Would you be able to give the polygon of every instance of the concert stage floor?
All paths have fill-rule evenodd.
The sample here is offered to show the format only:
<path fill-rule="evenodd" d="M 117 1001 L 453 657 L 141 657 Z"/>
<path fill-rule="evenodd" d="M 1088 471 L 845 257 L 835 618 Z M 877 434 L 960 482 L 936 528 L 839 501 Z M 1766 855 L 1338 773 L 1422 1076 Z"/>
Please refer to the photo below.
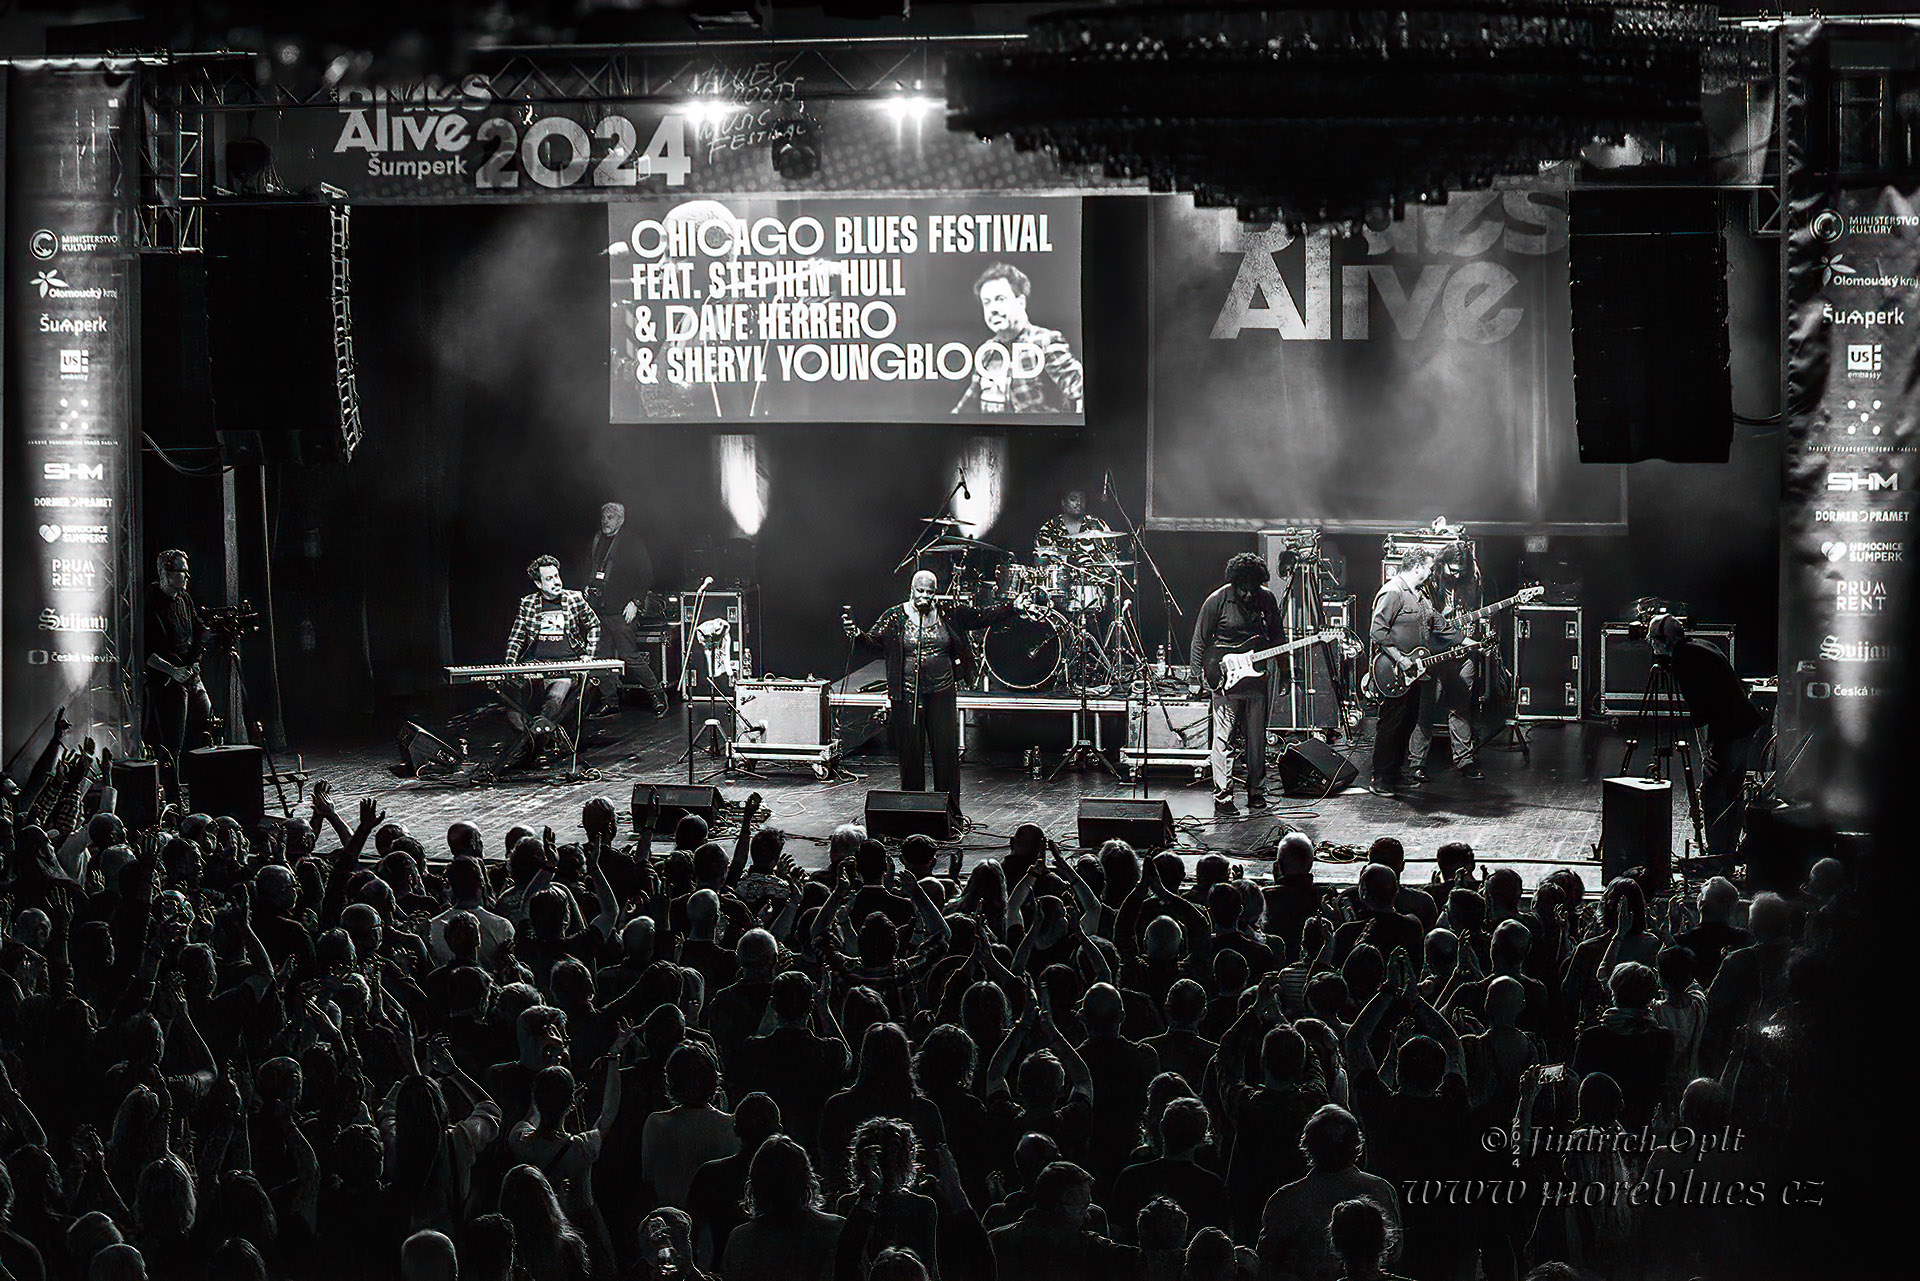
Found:
<path fill-rule="evenodd" d="M 1601 778 L 1617 770 L 1622 743 L 1618 732 L 1601 723 L 1532 725 L 1530 760 L 1515 748 L 1483 748 L 1484 780 L 1472 783 L 1445 769 L 1431 770 L 1428 787 L 1405 800 L 1378 797 L 1357 786 L 1317 801 L 1277 796 L 1267 812 L 1224 821 L 1214 818 L 1209 790 L 1186 768 L 1156 770 L 1146 794 L 1167 800 L 1176 819 L 1180 852 L 1197 857 L 1212 850 L 1243 857 L 1295 827 L 1320 840 L 1363 847 L 1378 835 L 1397 835 L 1408 845 L 1411 878 L 1425 881 L 1437 846 L 1452 839 L 1472 842 L 1483 863 L 1515 866 L 1530 887 L 1555 866 L 1596 866 Z M 342 804 L 374 794 L 391 819 L 404 823 L 437 855 L 446 825 L 460 818 L 479 823 L 494 857 L 510 825 L 552 826 L 564 840 L 577 835 L 580 806 L 593 795 L 608 795 L 626 815 L 634 782 L 686 783 L 685 721 L 677 712 L 662 721 L 632 710 L 594 722 L 585 761 L 599 777 L 577 782 L 551 782 L 540 772 L 511 773 L 503 784 L 480 789 L 454 779 L 402 779 L 391 771 L 399 756 L 391 747 L 307 754 L 310 777 L 330 779 Z M 981 752 L 963 766 L 963 805 L 974 826 L 962 843 L 968 861 L 998 852 L 1017 823 L 1034 820 L 1066 844 L 1073 842 L 1078 802 L 1084 797 L 1139 796 L 1141 790 L 1093 769 L 1035 780 L 1013 752 Z M 876 745 L 846 761 L 838 779 L 821 783 L 803 768 L 781 766 L 760 779 L 725 776 L 703 750 L 695 758 L 695 776 L 736 803 L 757 789 L 802 866 L 819 866 L 832 827 L 860 819 L 867 790 L 898 786 L 893 760 Z M 489 714 L 468 728 L 475 749 L 505 727 Z M 1675 843 L 1689 831 L 1683 790 L 1676 779 Z M 1322 875 L 1336 880 L 1354 875 L 1358 867 L 1334 863 Z M 1369 748 L 1364 744 L 1350 753 L 1365 779 Z M 1050 770 L 1060 755 L 1045 752 L 1042 767 Z"/>

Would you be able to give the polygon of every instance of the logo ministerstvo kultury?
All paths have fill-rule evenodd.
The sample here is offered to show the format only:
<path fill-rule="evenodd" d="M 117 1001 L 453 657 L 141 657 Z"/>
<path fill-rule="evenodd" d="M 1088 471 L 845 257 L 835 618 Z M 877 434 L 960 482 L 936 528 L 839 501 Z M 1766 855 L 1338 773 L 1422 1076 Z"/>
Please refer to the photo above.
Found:
<path fill-rule="evenodd" d="M 32 233 L 29 242 L 30 253 L 37 261 L 50 261 L 57 253 L 60 245 L 59 236 L 50 229 L 41 228 Z"/>

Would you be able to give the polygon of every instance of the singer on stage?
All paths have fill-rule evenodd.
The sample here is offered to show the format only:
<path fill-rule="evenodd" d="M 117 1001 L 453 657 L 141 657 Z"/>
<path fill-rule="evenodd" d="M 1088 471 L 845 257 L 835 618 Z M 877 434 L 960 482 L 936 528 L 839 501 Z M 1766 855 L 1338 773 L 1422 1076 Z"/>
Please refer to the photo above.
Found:
<path fill-rule="evenodd" d="M 974 683 L 976 662 L 967 633 L 992 626 L 1016 612 L 1012 603 L 985 610 L 936 600 L 938 581 L 932 571 L 920 570 L 912 576 L 909 600 L 886 609 L 869 629 L 861 630 L 848 608 L 842 615 L 843 630 L 855 644 L 885 655 L 890 728 L 898 755 L 902 791 L 926 790 L 925 756 L 932 753 L 934 790 L 947 792 L 951 812 L 960 814 L 959 736 L 957 694 L 960 685 Z"/>

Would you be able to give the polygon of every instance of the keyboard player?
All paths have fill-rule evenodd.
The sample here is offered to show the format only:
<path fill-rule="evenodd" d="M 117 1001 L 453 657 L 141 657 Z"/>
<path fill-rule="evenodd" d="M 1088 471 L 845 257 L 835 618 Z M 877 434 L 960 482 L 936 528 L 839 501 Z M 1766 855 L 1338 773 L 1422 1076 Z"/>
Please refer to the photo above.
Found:
<path fill-rule="evenodd" d="M 599 643 L 600 621 L 583 593 L 564 588 L 559 560 L 550 555 L 541 555 L 528 564 L 527 571 L 537 590 L 522 597 L 508 639 L 505 658 L 507 664 L 566 661 L 594 657 Z M 569 676 L 544 681 L 530 680 L 525 707 L 538 707 L 537 716 L 530 723 L 522 712 L 509 712 L 509 719 L 515 729 L 528 735 L 537 753 L 551 751 L 555 727 L 563 722 L 577 683 Z"/>

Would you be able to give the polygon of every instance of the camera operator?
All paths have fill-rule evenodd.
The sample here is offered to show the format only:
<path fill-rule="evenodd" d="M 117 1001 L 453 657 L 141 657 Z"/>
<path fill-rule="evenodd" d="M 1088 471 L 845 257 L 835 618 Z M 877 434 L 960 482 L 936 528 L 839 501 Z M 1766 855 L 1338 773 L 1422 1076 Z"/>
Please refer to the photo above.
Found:
<path fill-rule="evenodd" d="M 1656 665 L 1671 675 L 1694 725 L 1706 728 L 1701 790 L 1709 857 L 1731 857 L 1738 847 L 1744 799 L 1743 786 L 1749 745 L 1766 717 L 1754 704 L 1725 654 L 1707 642 L 1690 638 L 1681 619 L 1665 611 L 1654 615 L 1647 624 L 1647 637 Z"/>

